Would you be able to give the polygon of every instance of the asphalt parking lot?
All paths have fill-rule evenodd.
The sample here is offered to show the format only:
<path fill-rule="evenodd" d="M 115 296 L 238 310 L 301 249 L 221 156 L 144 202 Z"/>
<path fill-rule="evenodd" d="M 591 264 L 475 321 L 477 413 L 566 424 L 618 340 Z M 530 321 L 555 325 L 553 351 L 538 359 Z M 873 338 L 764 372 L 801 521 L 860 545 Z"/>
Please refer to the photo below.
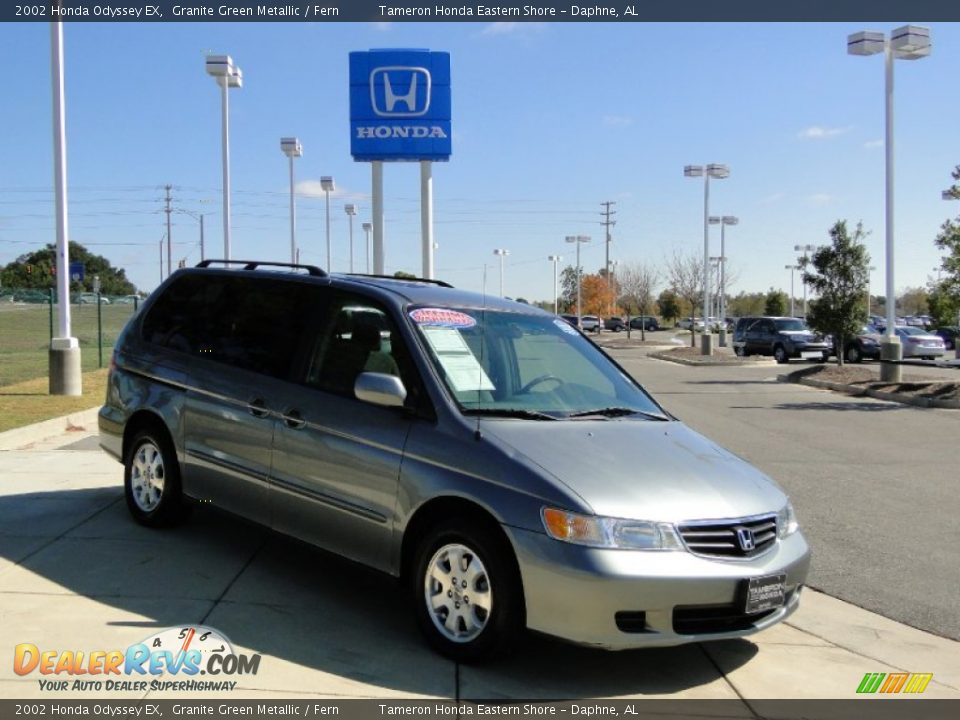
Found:
<path fill-rule="evenodd" d="M 421 640 L 395 581 L 202 507 L 187 526 L 154 532 L 131 522 L 122 499 L 122 467 L 97 449 L 91 418 L 78 422 L 85 431 L 0 434 L 0 649 L 28 641 L 40 647 L 91 651 L 124 648 L 169 625 L 202 624 L 221 630 L 240 649 L 263 656 L 258 674 L 245 676 L 223 698 L 385 697 L 474 699 L 647 698 L 728 698 L 749 717 L 749 700 L 768 698 L 853 698 L 865 672 L 934 672 L 924 698 L 960 698 L 960 645 L 956 641 L 956 613 L 940 613 L 941 586 L 956 592 L 956 482 L 944 454 L 930 454 L 916 482 L 903 476 L 907 459 L 898 447 L 882 450 L 894 426 L 922 434 L 926 443 L 941 441 L 927 425 L 943 427 L 942 441 L 957 437 L 954 416 L 832 395 L 813 389 L 769 382 L 778 368 L 690 368 L 647 359 L 641 351 L 629 350 L 615 355 L 683 420 L 767 470 L 793 494 L 815 550 L 813 584 L 826 592 L 806 591 L 799 611 L 782 625 L 744 640 L 610 654 L 531 636 L 512 659 L 478 667 L 457 665 L 430 652 Z M 40 688 L 36 676 L 19 677 L 7 663 L 0 665 L 0 698 L 56 697 Z M 893 619 L 912 607 L 927 616 L 928 633 Z M 874 613 L 857 606 L 890 584 Z M 175 693 L 117 692 L 114 697 L 159 698 Z M 886 526 L 888 515 L 913 528 L 905 539 L 901 525 Z M 903 558 L 881 542 L 885 539 L 902 550 Z M 926 524 L 913 525 L 924 512 Z"/>

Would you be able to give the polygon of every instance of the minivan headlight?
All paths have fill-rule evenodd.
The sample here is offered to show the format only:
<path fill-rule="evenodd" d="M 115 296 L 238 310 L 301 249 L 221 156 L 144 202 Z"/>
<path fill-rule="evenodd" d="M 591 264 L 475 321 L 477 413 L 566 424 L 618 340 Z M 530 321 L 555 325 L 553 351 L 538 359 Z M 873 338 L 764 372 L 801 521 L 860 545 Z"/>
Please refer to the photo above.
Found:
<path fill-rule="evenodd" d="M 544 527 L 548 535 L 555 539 L 570 543 L 594 547 L 639 550 L 683 550 L 683 546 L 673 524 L 583 515 L 552 508 L 544 508 L 541 514 Z"/>
<path fill-rule="evenodd" d="M 792 503 L 788 501 L 786 505 L 778 512 L 777 519 L 777 526 L 778 538 L 782 539 L 797 532 L 799 525 Z"/>

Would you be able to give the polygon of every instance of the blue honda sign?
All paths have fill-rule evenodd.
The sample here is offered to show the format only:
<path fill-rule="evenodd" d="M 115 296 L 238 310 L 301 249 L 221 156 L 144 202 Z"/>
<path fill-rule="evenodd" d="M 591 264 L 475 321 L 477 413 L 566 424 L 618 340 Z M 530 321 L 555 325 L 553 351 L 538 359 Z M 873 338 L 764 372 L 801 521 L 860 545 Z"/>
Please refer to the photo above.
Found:
<path fill-rule="evenodd" d="M 372 50 L 350 54 L 351 155 L 357 161 L 384 161 L 448 160 L 451 153 L 450 53 L 424 50 Z"/>

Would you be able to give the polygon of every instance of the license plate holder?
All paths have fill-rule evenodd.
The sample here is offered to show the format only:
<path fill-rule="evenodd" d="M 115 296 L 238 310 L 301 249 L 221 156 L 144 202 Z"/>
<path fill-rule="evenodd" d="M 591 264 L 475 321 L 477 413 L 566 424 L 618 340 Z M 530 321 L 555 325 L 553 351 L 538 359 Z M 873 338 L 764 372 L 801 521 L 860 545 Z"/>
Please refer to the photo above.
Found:
<path fill-rule="evenodd" d="M 817 359 L 823 356 L 823 351 L 802 351 L 800 354 L 802 359 Z"/>
<path fill-rule="evenodd" d="M 786 584 L 786 574 L 773 575 L 750 578 L 746 583 L 745 614 L 756 614 L 781 607 L 785 604 Z"/>

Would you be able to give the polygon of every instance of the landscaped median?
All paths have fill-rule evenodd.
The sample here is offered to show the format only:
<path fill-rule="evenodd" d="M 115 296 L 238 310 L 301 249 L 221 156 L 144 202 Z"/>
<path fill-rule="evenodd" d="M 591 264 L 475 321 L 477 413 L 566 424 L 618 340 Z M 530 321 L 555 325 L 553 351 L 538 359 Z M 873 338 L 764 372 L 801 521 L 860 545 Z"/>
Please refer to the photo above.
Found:
<path fill-rule="evenodd" d="M 49 379 L 44 377 L 0 387 L 0 432 L 68 415 L 103 404 L 106 388 L 107 369 L 83 373 L 83 394 L 79 396 L 51 396 L 48 391 Z"/>
<path fill-rule="evenodd" d="M 735 355 L 730 347 L 723 348 L 715 347 L 710 355 L 703 355 L 700 347 L 683 346 L 650 353 L 649 357 L 670 361 L 679 364 L 701 366 L 728 365 L 747 365 L 772 364 L 772 359 L 760 357 L 752 358 L 745 358 Z"/>
<path fill-rule="evenodd" d="M 960 382 L 918 376 L 909 378 L 900 383 L 880 382 L 873 371 L 864 367 L 828 365 L 817 365 L 806 367 L 778 377 L 779 381 L 797 383 L 819 388 L 923 407 L 954 409 L 960 409 Z"/>

